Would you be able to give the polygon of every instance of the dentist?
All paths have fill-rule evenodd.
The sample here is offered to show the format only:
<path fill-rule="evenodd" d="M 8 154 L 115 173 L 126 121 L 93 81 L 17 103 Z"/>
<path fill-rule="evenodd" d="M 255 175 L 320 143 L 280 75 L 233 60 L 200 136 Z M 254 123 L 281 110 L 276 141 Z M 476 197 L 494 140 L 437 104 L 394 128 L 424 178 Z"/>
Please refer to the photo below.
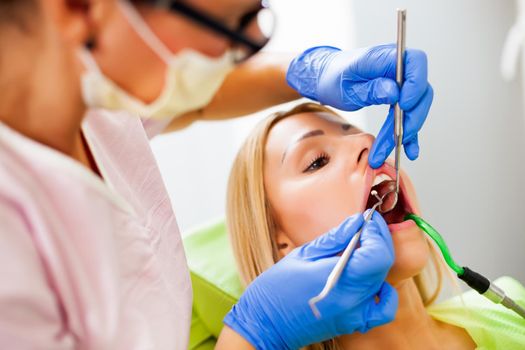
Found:
<path fill-rule="evenodd" d="M 113 349 L 186 349 L 191 315 L 191 286 L 180 235 L 171 205 L 149 145 L 149 139 L 165 129 L 181 127 L 195 118 L 214 119 L 239 115 L 300 96 L 285 84 L 285 77 L 302 95 L 352 111 L 369 105 L 399 101 L 406 112 L 405 139 L 407 154 L 412 160 L 418 156 L 417 133 L 426 118 L 432 99 L 424 53 L 407 50 L 405 85 L 400 92 L 395 84 L 395 49 L 390 45 L 345 52 L 329 47 L 313 48 L 298 56 L 287 70 L 279 63 L 254 64 L 259 58 L 246 59 L 264 44 L 254 18 L 265 8 L 256 0 L 185 1 L 31 0 L 0 0 L 0 84 L 5 92 L 0 99 L 0 250 L 3 261 L 0 269 L 0 344 L 8 348 Z M 364 331 L 393 319 L 397 305 L 397 294 L 384 280 L 393 260 L 393 249 L 384 220 L 374 219 L 363 232 L 361 247 L 356 251 L 368 263 L 347 267 L 333 293 L 319 306 L 324 318 L 317 320 L 309 310 L 307 300 L 320 291 L 340 252 L 363 224 L 359 214 L 288 256 L 256 279 L 225 319 L 226 326 L 218 342 L 218 349 L 293 349 L 356 330 Z M 380 166 L 393 147 L 392 119 L 390 114 L 369 157 L 372 165 Z M 78 50 L 85 68 L 80 71 L 72 58 Z M 79 81 L 71 73 L 78 72 Z"/>

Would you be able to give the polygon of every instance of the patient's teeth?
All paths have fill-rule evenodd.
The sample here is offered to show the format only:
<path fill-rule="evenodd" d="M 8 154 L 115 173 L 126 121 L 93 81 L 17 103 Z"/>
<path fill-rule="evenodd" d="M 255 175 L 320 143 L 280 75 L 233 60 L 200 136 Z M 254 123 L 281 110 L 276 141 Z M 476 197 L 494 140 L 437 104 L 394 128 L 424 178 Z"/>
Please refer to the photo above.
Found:
<path fill-rule="evenodd" d="M 379 184 L 380 183 L 387 180 L 392 180 L 388 175 L 384 174 L 379 174 L 381 175 L 376 176 L 372 185 L 372 187 Z"/>

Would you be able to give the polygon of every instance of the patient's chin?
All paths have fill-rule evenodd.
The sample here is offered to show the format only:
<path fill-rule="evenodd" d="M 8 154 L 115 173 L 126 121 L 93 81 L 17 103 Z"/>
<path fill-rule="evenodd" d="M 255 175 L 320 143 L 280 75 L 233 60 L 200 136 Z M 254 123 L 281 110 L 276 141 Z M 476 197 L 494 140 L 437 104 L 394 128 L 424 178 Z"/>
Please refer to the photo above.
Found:
<path fill-rule="evenodd" d="M 387 282 L 395 286 L 408 279 L 420 274 L 428 262 L 430 256 L 430 252 L 428 244 L 422 232 L 416 227 L 411 227 L 406 229 L 392 233 L 392 237 L 394 245 L 395 257 L 394 263 L 387 277 Z"/>

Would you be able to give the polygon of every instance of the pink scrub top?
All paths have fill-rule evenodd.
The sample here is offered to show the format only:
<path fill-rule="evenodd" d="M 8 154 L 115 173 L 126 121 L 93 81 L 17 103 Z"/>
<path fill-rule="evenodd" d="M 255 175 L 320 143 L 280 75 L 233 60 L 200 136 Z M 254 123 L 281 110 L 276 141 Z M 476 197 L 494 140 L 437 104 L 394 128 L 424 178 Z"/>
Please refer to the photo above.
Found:
<path fill-rule="evenodd" d="M 191 311 L 191 284 L 180 235 L 170 201 L 149 144 L 149 138 L 140 119 L 125 113 L 92 111 L 87 114 L 83 127 L 84 135 L 104 179 L 100 179 L 78 163 L 56 151 L 22 136 L 0 122 L 0 349 L 158 349 L 187 350 Z"/>

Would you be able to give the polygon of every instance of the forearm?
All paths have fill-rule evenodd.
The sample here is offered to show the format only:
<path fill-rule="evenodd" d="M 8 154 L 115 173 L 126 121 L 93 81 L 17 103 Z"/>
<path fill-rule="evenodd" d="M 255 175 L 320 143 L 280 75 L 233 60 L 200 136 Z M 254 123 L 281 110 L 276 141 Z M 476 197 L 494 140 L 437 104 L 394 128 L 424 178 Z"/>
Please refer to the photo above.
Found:
<path fill-rule="evenodd" d="M 229 75 L 223 85 L 209 105 L 203 109 L 203 119 L 221 119 L 235 117 L 244 115 L 285 102 L 300 98 L 300 95 L 287 84 L 286 79 L 286 71 L 293 56 L 284 54 L 271 54 L 263 53 L 259 55 L 239 66 Z"/>
<path fill-rule="evenodd" d="M 238 350 L 254 350 L 255 348 L 246 340 L 240 335 L 227 326 L 224 326 L 219 336 L 219 338 L 215 347 L 216 350 L 229 350 L 233 349 Z"/>
<path fill-rule="evenodd" d="M 237 67 L 227 77 L 219 90 L 209 104 L 200 110 L 190 112 L 175 119 L 166 130 L 171 131 L 183 128 L 198 120 L 220 120 L 238 117 L 253 113 L 266 108 L 300 98 L 301 96 L 286 83 L 286 72 L 293 55 L 261 53 Z"/>

